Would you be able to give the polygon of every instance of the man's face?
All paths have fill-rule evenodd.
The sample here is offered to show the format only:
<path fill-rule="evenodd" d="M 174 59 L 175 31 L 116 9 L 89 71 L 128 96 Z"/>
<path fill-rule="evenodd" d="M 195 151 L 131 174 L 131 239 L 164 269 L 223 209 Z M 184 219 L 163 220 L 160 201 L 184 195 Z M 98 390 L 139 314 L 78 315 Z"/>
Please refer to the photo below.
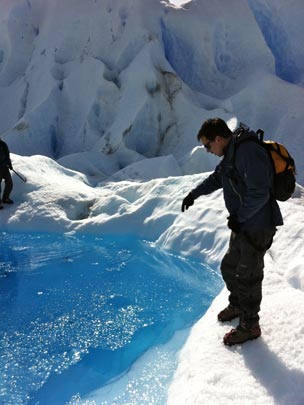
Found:
<path fill-rule="evenodd" d="M 205 147 L 206 151 L 220 157 L 224 155 L 224 149 L 228 142 L 228 140 L 220 136 L 216 136 L 214 140 L 212 141 L 208 140 L 206 137 L 202 136 L 201 141 L 202 145 Z"/>

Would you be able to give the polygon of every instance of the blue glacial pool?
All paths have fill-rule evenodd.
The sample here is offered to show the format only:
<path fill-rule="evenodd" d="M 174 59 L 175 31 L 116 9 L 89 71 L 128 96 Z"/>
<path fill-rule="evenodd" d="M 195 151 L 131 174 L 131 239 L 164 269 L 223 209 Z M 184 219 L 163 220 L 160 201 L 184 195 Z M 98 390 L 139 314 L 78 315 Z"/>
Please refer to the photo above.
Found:
<path fill-rule="evenodd" d="M 0 284 L 0 402 L 7 405 L 30 404 L 52 405 L 69 404 L 165 404 L 167 389 L 177 365 L 177 353 L 186 338 L 189 329 L 205 312 L 222 287 L 222 281 L 216 272 L 201 263 L 169 254 L 154 247 L 149 243 L 129 237 L 102 237 L 94 235 L 15 234 L 1 233 Z"/>

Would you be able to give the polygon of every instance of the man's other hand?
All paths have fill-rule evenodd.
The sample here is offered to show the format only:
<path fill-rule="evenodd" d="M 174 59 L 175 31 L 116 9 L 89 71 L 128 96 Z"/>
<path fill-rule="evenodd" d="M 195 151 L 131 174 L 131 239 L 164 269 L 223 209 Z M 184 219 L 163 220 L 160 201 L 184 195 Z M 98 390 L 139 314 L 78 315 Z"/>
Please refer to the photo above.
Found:
<path fill-rule="evenodd" d="M 241 228 L 241 224 L 233 217 L 229 216 L 228 219 L 228 224 L 227 224 L 229 229 L 231 229 L 234 233 L 238 233 L 239 232 Z"/>

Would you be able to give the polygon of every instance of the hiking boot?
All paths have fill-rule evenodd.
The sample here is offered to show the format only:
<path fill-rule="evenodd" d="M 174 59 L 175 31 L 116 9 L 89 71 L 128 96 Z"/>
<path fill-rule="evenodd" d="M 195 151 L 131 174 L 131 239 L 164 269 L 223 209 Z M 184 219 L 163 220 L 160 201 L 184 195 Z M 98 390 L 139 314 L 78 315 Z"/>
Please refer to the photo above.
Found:
<path fill-rule="evenodd" d="M 225 322 L 230 321 L 238 317 L 242 314 L 242 311 L 238 308 L 234 307 L 229 304 L 229 305 L 218 314 L 218 320 L 221 322 Z"/>
<path fill-rule="evenodd" d="M 232 346 L 232 345 L 245 343 L 247 341 L 256 339 L 261 336 L 261 330 L 259 325 L 258 323 L 250 328 L 246 328 L 245 326 L 239 325 L 238 325 L 236 329 L 233 329 L 229 332 L 225 334 L 223 340 L 225 345 Z"/>
<path fill-rule="evenodd" d="M 3 198 L 3 203 L 8 204 L 13 204 L 14 203 L 13 200 L 12 200 L 9 198 Z"/>

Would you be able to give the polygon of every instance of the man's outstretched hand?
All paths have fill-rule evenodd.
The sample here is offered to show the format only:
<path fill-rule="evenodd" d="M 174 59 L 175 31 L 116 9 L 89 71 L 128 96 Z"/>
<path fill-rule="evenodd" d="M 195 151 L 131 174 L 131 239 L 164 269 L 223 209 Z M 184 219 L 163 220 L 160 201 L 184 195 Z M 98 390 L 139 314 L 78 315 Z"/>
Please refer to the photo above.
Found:
<path fill-rule="evenodd" d="M 192 193 L 190 192 L 183 200 L 181 210 L 183 212 L 188 209 L 188 208 L 194 204 L 194 199 Z"/>

